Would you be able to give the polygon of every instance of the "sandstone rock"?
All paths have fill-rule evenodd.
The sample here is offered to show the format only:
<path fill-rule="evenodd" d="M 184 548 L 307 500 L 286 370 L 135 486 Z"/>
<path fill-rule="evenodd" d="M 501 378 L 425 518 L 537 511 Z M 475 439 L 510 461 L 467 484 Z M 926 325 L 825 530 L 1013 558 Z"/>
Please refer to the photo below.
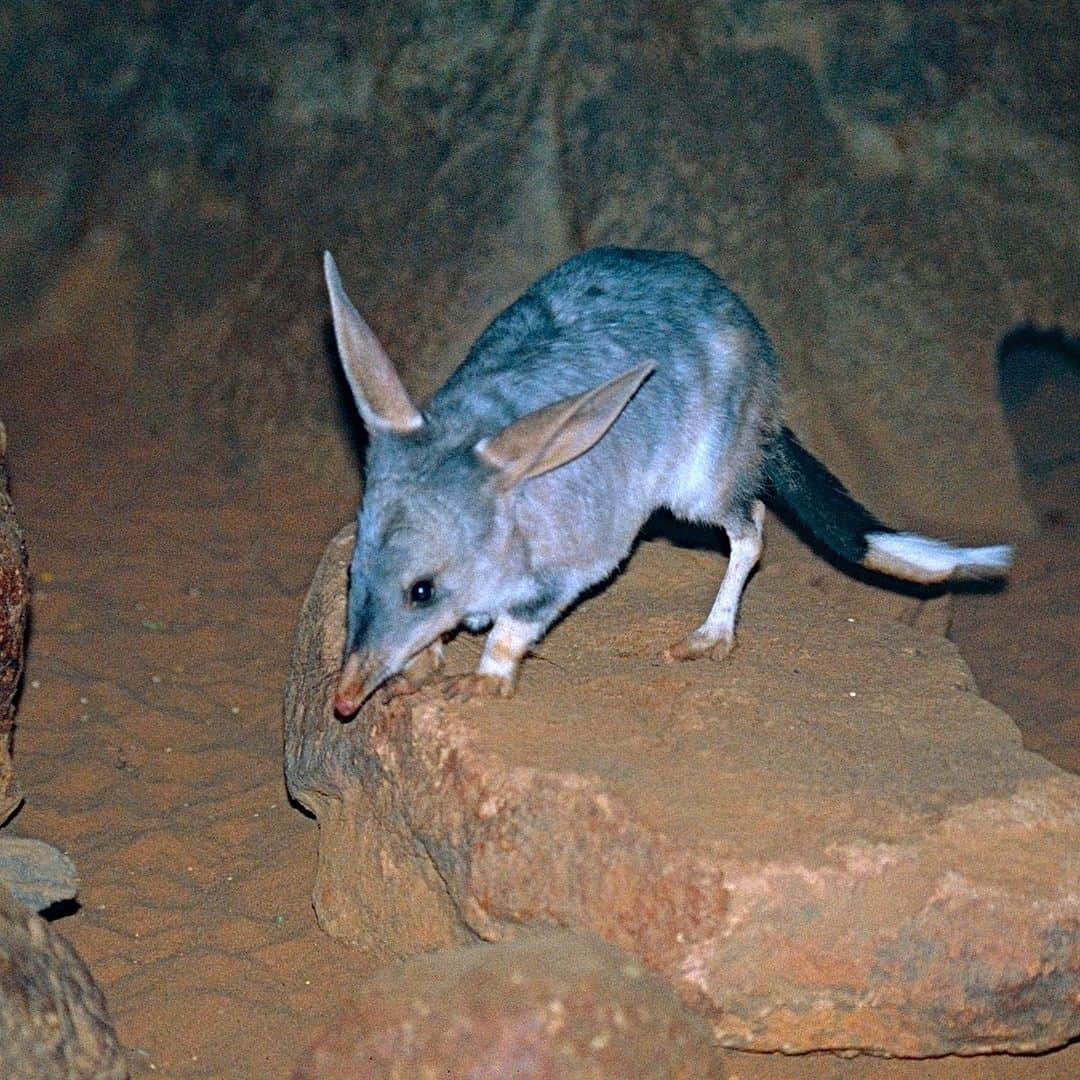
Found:
<path fill-rule="evenodd" d="M 726 1046 L 797 1052 L 823 1048 L 912 1056 L 1047 1049 L 1080 1034 L 1080 781 L 1023 749 L 1012 721 L 983 701 L 952 644 L 900 623 L 887 595 L 868 592 L 810 561 L 785 558 L 766 564 L 748 589 L 738 650 L 725 662 L 664 666 L 657 657 L 710 603 L 723 563 L 708 552 L 645 542 L 613 585 L 569 614 L 526 663 L 517 696 L 509 701 L 450 704 L 436 689 L 368 704 L 349 725 L 334 719 L 330 699 L 342 643 L 345 575 L 352 535 L 346 529 L 331 543 L 305 603 L 286 696 L 286 773 L 291 793 L 320 819 L 320 857 L 314 899 L 321 925 L 340 936 L 406 954 L 473 935 L 500 941 L 522 926 L 555 925 L 598 933 L 668 979 Z M 451 672 L 474 662 L 478 643 L 462 636 L 448 650 Z"/>
<path fill-rule="evenodd" d="M 719 1057 L 709 1029 L 662 980 L 648 973 L 629 955 L 591 935 L 562 931 L 550 931 L 503 943 L 438 952 L 385 970 L 365 985 L 361 993 L 308 1052 L 295 1074 L 296 1080 L 441 1076 L 514 1077 L 523 1080 L 620 1080 L 674 1078 L 694 1080 L 721 1075 Z"/>
<path fill-rule="evenodd" d="M 75 950 L 45 921 L 21 905 L 0 884 L 0 1074 L 7 1080 L 40 1080 L 44 1077 L 63 1077 L 69 1080 L 122 1080 L 129 1075 L 100 990 Z"/>
<path fill-rule="evenodd" d="M 22 670 L 23 647 L 29 591 L 25 544 L 15 516 L 9 493 L 6 460 L 6 430 L 0 422 L 0 826 L 21 803 L 22 793 L 15 778 L 11 757 L 11 745 L 14 722 L 14 700 Z"/>

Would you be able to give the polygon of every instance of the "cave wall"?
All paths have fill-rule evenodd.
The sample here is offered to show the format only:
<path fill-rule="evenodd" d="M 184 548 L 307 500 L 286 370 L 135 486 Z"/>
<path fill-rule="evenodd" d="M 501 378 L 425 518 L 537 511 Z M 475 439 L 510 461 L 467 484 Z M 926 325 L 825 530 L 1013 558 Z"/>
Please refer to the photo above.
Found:
<path fill-rule="evenodd" d="M 1019 318 L 1076 325 L 1076 45 L 1066 10 L 1052 3 L 955 4 L 770 2 L 671 4 L 440 3 L 140 3 L 11 3 L 0 23 L 6 158 L 0 192 L 0 309 L 6 342 L 36 334 L 68 335 L 125 395 L 147 433 L 195 457 L 249 471 L 302 463 L 314 472 L 353 470 L 357 443 L 330 350 L 318 255 L 333 248 L 351 292 L 419 395 L 434 391 L 487 321 L 543 270 L 583 246 L 609 242 L 690 249 L 749 299 L 782 353 L 791 424 L 882 515 L 975 538 L 1022 534 L 1030 525 L 994 394 L 993 355 L 997 339 Z"/>

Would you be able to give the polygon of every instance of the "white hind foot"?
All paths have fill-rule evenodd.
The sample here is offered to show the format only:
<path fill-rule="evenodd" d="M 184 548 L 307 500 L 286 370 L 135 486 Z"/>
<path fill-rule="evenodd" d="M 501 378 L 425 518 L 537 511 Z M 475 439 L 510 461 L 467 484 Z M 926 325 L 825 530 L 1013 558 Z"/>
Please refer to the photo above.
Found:
<path fill-rule="evenodd" d="M 727 569 L 712 608 L 705 622 L 688 636 L 665 651 L 663 658 L 669 662 L 689 660 L 704 657 L 723 660 L 735 647 L 735 626 L 740 600 L 746 581 L 759 560 L 763 547 L 764 504 L 758 499 L 752 505 L 749 519 L 736 519 L 723 523 L 729 536 L 731 550 Z"/>
<path fill-rule="evenodd" d="M 669 663 L 705 658 L 720 660 L 728 656 L 736 644 L 735 636 L 715 640 L 703 632 L 704 628 L 700 628 L 668 647 L 663 654 L 663 659 Z"/>

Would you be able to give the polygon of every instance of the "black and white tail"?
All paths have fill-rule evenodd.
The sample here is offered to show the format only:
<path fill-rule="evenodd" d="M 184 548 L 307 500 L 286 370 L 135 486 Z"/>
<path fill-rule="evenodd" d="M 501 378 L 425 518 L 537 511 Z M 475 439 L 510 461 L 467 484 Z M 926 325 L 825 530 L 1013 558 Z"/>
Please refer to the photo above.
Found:
<path fill-rule="evenodd" d="M 926 585 L 953 579 L 995 577 L 1005 574 L 1011 563 L 1014 550 L 1009 546 L 961 547 L 913 533 L 898 532 L 885 526 L 857 502 L 831 472 L 802 446 L 792 432 L 785 426 L 774 440 L 766 465 L 766 476 L 777 496 L 818 539 L 843 558 L 872 570 Z"/>

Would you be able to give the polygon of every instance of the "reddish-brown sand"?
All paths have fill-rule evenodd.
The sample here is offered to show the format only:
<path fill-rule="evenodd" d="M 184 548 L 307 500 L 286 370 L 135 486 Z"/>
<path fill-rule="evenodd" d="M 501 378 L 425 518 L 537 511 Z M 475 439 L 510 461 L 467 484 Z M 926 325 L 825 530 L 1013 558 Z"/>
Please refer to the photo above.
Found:
<path fill-rule="evenodd" d="M 282 780 L 280 699 L 296 616 L 312 571 L 327 541 L 352 512 L 358 480 L 344 475 L 336 486 L 313 486 L 303 470 L 253 481 L 182 468 L 126 421 L 117 393 L 70 340 L 31 345 L 10 356 L 3 403 L 17 510 L 28 540 L 34 583 L 32 625 L 14 758 L 28 798 L 14 829 L 56 843 L 76 860 L 82 880 L 78 909 L 56 923 L 95 971 L 138 1073 L 188 1077 L 287 1077 L 299 1053 L 378 961 L 325 935 L 316 926 L 309 899 L 318 841 L 315 823 L 288 803 Z M 952 1078 L 1079 1075 L 1075 1049 L 1041 1058 L 925 1063 L 846 1062 L 831 1056 L 792 1060 L 731 1055 L 730 1076 Z M 966 629 L 969 648 L 979 648 L 978 625 Z"/>
<path fill-rule="evenodd" d="M 317 847 L 316 825 L 288 803 L 282 779 L 280 698 L 296 614 L 324 543 L 349 514 L 357 478 L 344 476 L 339 491 L 314 491 L 289 477 L 271 477 L 256 486 L 176 468 L 148 442 L 130 438 L 117 394 L 83 376 L 87 360 L 62 341 L 43 354 L 14 356 L 15 380 L 4 387 L 14 494 L 29 548 L 34 585 L 31 629 L 15 746 L 16 767 L 28 798 L 14 826 L 19 833 L 49 839 L 76 859 L 82 882 L 79 911 L 57 924 L 86 960 L 105 991 L 122 1039 L 154 1071 L 180 1076 L 284 1076 L 310 1032 L 331 1015 L 348 983 L 371 969 L 363 954 L 326 937 L 315 925 L 309 897 Z"/>

